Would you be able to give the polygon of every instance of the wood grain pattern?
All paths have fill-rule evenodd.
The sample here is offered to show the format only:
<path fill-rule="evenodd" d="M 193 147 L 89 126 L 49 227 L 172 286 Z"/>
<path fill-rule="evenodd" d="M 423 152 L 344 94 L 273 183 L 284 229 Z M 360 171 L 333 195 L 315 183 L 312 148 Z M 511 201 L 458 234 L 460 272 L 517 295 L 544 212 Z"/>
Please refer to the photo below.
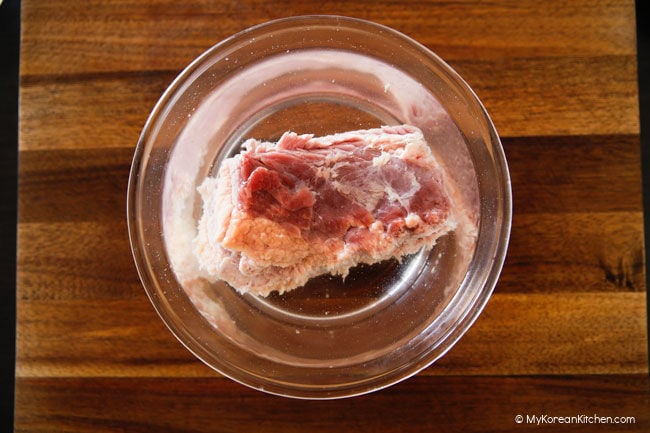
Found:
<path fill-rule="evenodd" d="M 133 150 L 149 113 L 164 90 L 172 81 L 177 72 L 167 73 L 141 73 L 103 77 L 74 77 L 69 81 L 31 85 L 29 79 L 23 81 L 21 90 L 22 108 L 20 115 L 20 150 L 46 149 L 57 150 L 126 147 Z"/>
<path fill-rule="evenodd" d="M 478 321 L 452 350 L 423 374 L 430 375 L 450 374 L 459 375 L 603 374 L 614 373 L 630 374 L 647 372 L 645 304 L 645 293 L 607 293 L 502 294 L 496 293 L 492 298 Z M 32 377 L 209 376 L 216 375 L 192 356 L 166 329 L 143 294 L 139 292 L 130 300 L 58 300 L 20 301 L 18 307 L 21 319 L 18 324 L 17 376 Z"/>
<path fill-rule="evenodd" d="M 508 257 L 498 290 L 512 292 L 601 291 L 644 291 L 643 235 L 638 138 L 626 136 L 600 136 L 594 138 L 580 137 L 505 138 L 504 143 L 511 169 L 515 214 Z M 125 193 L 132 150 L 122 148 L 50 151 L 23 151 L 21 155 L 20 206 L 20 244 L 41 245 L 38 249 L 20 257 L 19 281 L 24 289 L 21 296 L 26 299 L 96 299 L 96 288 L 103 288 L 102 297 L 127 296 L 139 287 L 130 255 L 125 218 Z M 91 258 L 99 252 L 104 260 L 99 264 Z M 74 264 L 73 268 L 62 266 L 65 262 Z"/>
<path fill-rule="evenodd" d="M 531 292 L 590 291 L 644 291 L 643 251 L 641 242 L 643 231 L 642 213 L 628 213 L 570 214 L 560 216 L 549 214 L 522 215 L 514 219 L 509 252 L 498 290 L 525 293 Z M 95 299 L 103 297 L 129 297 L 134 290 L 141 290 L 131 256 L 125 220 L 113 223 L 87 222 L 41 223 L 22 223 L 19 227 L 19 248 L 37 244 L 39 248 L 18 257 L 18 284 L 24 287 L 19 294 L 22 299 Z M 547 227 L 557 228 L 551 232 Z"/>
<path fill-rule="evenodd" d="M 502 139 L 510 169 L 516 214 L 544 213 L 615 212 L 641 212 L 640 153 L 638 136 L 607 136 L 507 137 Z M 109 146 L 80 149 L 34 150 L 21 152 L 20 207 L 20 222 L 67 221 L 116 221 L 124 216 L 125 195 L 130 165 L 135 148 L 113 148 Z"/>
<path fill-rule="evenodd" d="M 19 413 L 16 420 L 16 432 L 80 431 L 97 433 L 123 431 L 138 433 L 151 432 L 199 432 L 264 431 L 304 432 L 307 425 L 310 432 L 432 432 L 512 432 L 550 430 L 557 432 L 596 431 L 618 432 L 645 431 L 650 427 L 650 404 L 647 392 L 648 380 L 646 375 L 590 376 L 569 377 L 524 377 L 514 378 L 492 377 L 417 377 L 381 392 L 348 400 L 320 401 L 287 400 L 251 391 L 224 379 L 153 379 L 145 378 L 103 379 L 51 378 L 41 379 L 23 378 L 18 381 L 17 405 L 23 406 L 38 402 L 31 411 Z M 591 415 L 635 417 L 634 424 L 583 425 L 555 423 L 551 425 L 516 424 L 516 414 L 562 416 Z"/>
<path fill-rule="evenodd" d="M 565 58 L 470 60 L 460 60 L 451 63 L 475 90 L 492 117 L 500 134 L 505 137 L 568 135 L 639 134 L 635 60 L 632 55 L 596 58 Z M 35 107 L 21 113 L 21 150 L 72 149 L 127 147 L 133 149 L 150 111 L 164 89 L 182 68 L 176 70 L 148 73 L 93 74 L 86 76 L 24 76 L 22 86 L 23 107 Z"/>
<path fill-rule="evenodd" d="M 474 88 L 492 116 L 500 133 L 506 136 L 581 134 L 637 134 L 639 129 L 634 40 L 634 2 L 573 2 L 540 15 L 536 1 L 516 2 L 503 1 L 481 8 L 470 2 L 413 3 L 409 9 L 392 3 L 372 7 L 332 3 L 330 13 L 346 9 L 348 15 L 380 21 L 413 36 L 448 60 Z M 271 9 L 233 2 L 211 3 L 198 2 L 185 6 L 162 2 L 93 2 L 75 7 L 63 0 L 58 2 L 25 2 L 22 57 L 23 107 L 47 107 L 48 117 L 33 109 L 21 113 L 21 149 L 71 148 L 133 146 L 151 108 L 162 91 L 178 72 L 195 57 L 219 40 L 250 25 L 275 17 L 278 10 L 287 16 L 313 11 L 309 3 L 277 5 Z M 320 3 L 318 13 L 329 12 Z"/>
<path fill-rule="evenodd" d="M 466 432 L 577 431 L 646 432 L 650 427 L 646 300 L 634 9 L 633 0 L 520 1 L 496 0 L 412 1 L 246 1 L 92 0 L 86 2 L 22 0 L 19 198 L 17 293 L 18 298 L 16 416 L 16 432 L 228 432 L 261 431 Z M 192 356 L 163 325 L 143 291 L 131 257 L 125 218 L 126 185 L 134 148 L 148 114 L 167 85 L 196 56 L 225 37 L 269 19 L 311 13 L 333 13 L 369 19 L 402 31 L 435 51 L 462 75 L 483 101 L 502 137 L 512 176 L 514 211 L 511 241 L 503 273 L 492 298 L 474 326 L 440 361 L 404 383 L 367 396 L 339 401 L 292 401 L 255 392 L 220 376 Z M 513 422 L 516 414 L 580 415 L 635 416 L 633 425 L 523 425 Z"/>
<path fill-rule="evenodd" d="M 23 75 L 70 75 L 112 71 L 179 70 L 198 54 L 224 38 L 255 24 L 271 19 L 306 14 L 341 14 L 375 21 L 390 26 L 411 36 L 449 59 L 575 57 L 621 55 L 635 57 L 634 3 L 630 1 L 605 1 L 541 2 L 537 0 L 476 2 L 471 0 L 457 1 L 371 2 L 319 1 L 309 0 L 301 2 L 282 0 L 274 3 L 225 1 L 215 3 L 208 0 L 185 2 L 124 0 L 107 2 L 95 0 L 76 5 L 64 0 L 44 2 L 32 1 L 23 3 Z"/>

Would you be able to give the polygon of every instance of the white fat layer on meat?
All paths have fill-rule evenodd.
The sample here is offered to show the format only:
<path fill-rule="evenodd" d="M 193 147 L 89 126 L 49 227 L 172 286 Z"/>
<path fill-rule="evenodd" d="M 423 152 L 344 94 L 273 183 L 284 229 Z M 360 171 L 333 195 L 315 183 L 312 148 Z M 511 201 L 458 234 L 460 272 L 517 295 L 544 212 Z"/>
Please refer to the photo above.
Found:
<path fill-rule="evenodd" d="M 391 155 L 388 152 L 382 151 L 380 155 L 376 157 L 373 158 L 372 165 L 375 167 L 379 167 L 383 166 L 391 159 Z"/>

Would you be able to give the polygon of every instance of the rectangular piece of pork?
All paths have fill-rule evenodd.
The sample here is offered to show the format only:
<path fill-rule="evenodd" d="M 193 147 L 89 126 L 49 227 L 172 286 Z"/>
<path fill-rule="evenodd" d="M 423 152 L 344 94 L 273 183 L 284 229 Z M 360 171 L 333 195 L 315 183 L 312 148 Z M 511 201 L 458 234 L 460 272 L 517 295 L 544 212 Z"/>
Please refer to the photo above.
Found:
<path fill-rule="evenodd" d="M 265 296 L 274 291 L 281 293 L 303 285 L 312 277 L 326 273 L 346 275 L 351 267 L 361 263 L 370 264 L 415 253 L 422 247 L 431 248 L 438 238 L 456 227 L 444 171 L 434 157 L 419 129 L 408 124 L 355 131 L 320 137 L 286 132 L 277 143 L 261 142 L 251 138 L 245 142 L 241 153 L 224 161 L 216 177 L 208 177 L 199 188 L 203 201 L 203 211 L 194 245 L 194 252 L 202 268 L 214 278 L 224 280 L 239 291 Z"/>

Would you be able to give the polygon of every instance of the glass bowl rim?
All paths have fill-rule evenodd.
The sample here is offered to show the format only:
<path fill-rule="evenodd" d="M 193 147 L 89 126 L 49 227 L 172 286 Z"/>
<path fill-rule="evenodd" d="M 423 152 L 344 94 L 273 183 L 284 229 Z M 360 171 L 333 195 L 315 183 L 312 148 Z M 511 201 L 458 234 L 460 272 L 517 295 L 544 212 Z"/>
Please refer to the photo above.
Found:
<path fill-rule="evenodd" d="M 186 66 L 167 87 L 154 106 L 145 123 L 136 146 L 129 174 L 126 207 L 127 227 L 132 254 L 140 280 L 156 312 L 175 337 L 194 355 L 211 368 L 240 384 L 272 394 L 301 399 L 331 399 L 363 395 L 398 383 L 416 374 L 446 354 L 474 323 L 486 305 L 495 287 L 504 264 L 509 241 L 512 221 L 512 199 L 511 180 L 504 151 L 495 127 L 484 106 L 472 88 L 455 70 L 433 51 L 404 33 L 382 24 L 363 19 L 338 15 L 311 14 L 280 18 L 253 25 L 230 36 L 211 46 Z M 350 26 L 362 26 L 364 31 L 371 29 L 384 32 L 411 45 L 419 54 L 429 58 L 448 75 L 479 109 L 490 135 L 489 145 L 493 155 L 492 162 L 501 178 L 501 213 L 503 220 L 494 242 L 496 246 L 487 273 L 482 280 L 482 286 L 477 291 L 470 308 L 459 318 L 460 325 L 453 328 L 444 342 L 445 346 L 432 357 L 429 351 L 386 381 L 370 382 L 359 389 L 329 395 L 318 392 L 289 392 L 309 389 L 296 384 L 283 390 L 269 389 L 244 378 L 226 372 L 205 359 L 200 350 L 188 342 L 188 335 L 173 327 L 168 313 L 158 298 L 160 297 L 144 256 L 140 222 L 136 214 L 138 191 L 138 183 L 144 163 L 150 150 L 148 146 L 153 127 L 160 119 L 165 109 L 173 105 L 175 96 L 191 76 L 215 55 L 228 46 L 248 36 L 279 26 L 290 26 L 296 29 L 318 24 L 331 25 L 336 24 Z"/>

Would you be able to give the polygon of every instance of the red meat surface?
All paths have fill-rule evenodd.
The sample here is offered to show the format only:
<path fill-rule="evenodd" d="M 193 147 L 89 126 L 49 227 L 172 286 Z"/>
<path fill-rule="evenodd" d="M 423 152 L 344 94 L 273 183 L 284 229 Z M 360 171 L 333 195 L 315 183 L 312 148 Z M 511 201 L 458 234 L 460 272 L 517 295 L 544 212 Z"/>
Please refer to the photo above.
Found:
<path fill-rule="evenodd" d="M 447 189 L 445 173 L 432 154 L 420 130 L 408 124 L 342 133 L 321 137 L 286 132 L 276 144 L 251 139 L 244 143 L 242 153 L 223 162 L 217 177 L 206 179 L 199 189 L 203 199 L 203 211 L 195 244 L 195 253 L 202 267 L 215 278 L 224 280 L 237 289 L 265 296 L 274 291 L 283 292 L 303 285 L 309 278 L 326 273 L 346 275 L 350 268 L 361 263 L 369 264 L 414 253 L 421 248 L 431 248 L 438 238 L 454 228 L 453 205 Z"/>

